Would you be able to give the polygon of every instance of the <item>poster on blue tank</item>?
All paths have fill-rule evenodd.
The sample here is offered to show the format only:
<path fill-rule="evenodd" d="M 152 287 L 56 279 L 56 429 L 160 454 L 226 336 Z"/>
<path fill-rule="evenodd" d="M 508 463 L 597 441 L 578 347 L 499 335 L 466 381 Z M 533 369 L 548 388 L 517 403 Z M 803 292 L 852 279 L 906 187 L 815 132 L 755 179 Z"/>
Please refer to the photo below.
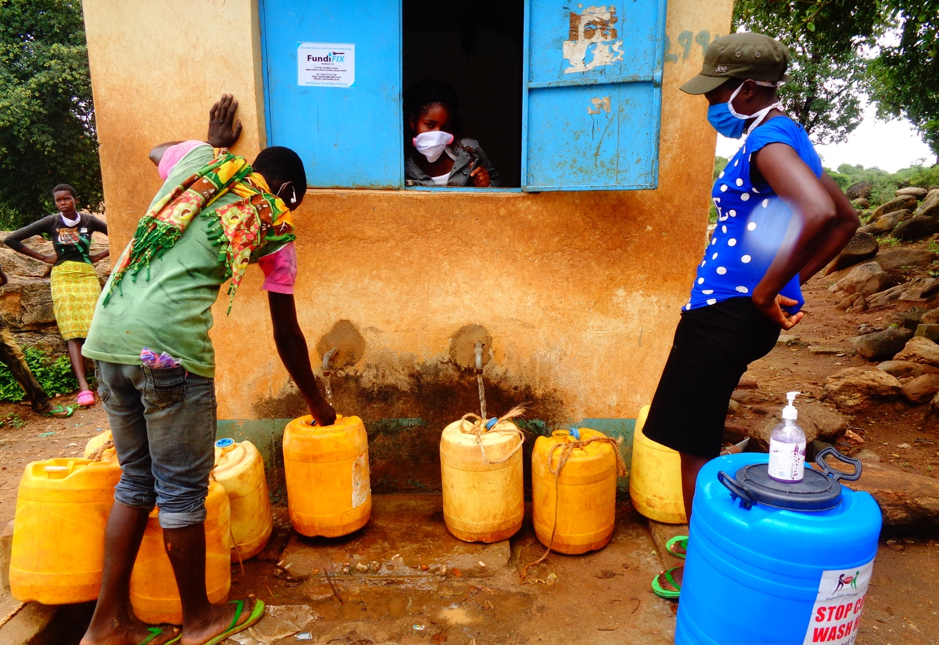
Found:
<path fill-rule="evenodd" d="M 351 87 L 355 81 L 355 45 L 346 43 L 307 43 L 299 43 L 297 56 L 298 74 L 298 82 L 299 86 Z"/>
<path fill-rule="evenodd" d="M 822 574 L 816 599 L 803 644 L 830 643 L 837 645 L 853 645 L 856 641 L 861 618 L 861 614 L 872 573 L 873 560 L 861 566 L 838 570 L 825 570 Z"/>

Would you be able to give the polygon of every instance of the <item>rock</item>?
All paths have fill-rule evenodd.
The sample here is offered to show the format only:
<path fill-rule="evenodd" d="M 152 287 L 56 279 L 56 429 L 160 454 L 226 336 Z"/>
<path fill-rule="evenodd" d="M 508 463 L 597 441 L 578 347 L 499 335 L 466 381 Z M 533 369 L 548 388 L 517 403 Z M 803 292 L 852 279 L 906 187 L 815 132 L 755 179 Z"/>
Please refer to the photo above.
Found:
<path fill-rule="evenodd" d="M 865 462 L 860 480 L 850 483 L 852 489 L 866 491 L 874 497 L 881 509 L 886 532 L 893 534 L 901 533 L 926 532 L 933 534 L 939 529 L 939 479 L 917 474 L 909 473 L 899 468 L 881 463 Z"/>
<path fill-rule="evenodd" d="M 776 342 L 777 345 L 787 345 L 798 344 L 799 340 L 798 336 L 794 335 L 786 334 L 780 334 Z"/>
<path fill-rule="evenodd" d="M 846 295 L 857 294 L 868 296 L 879 292 L 891 286 L 891 278 L 876 262 L 869 262 L 856 267 L 844 278 L 835 283 L 836 291 L 842 292 Z"/>
<path fill-rule="evenodd" d="M 847 267 L 852 266 L 877 255 L 879 249 L 879 245 L 876 239 L 868 233 L 857 231 L 845 247 L 829 264 L 825 271 L 825 275 L 829 275 L 834 272 Z"/>
<path fill-rule="evenodd" d="M 731 415 L 737 414 L 742 410 L 742 405 L 736 401 L 732 397 L 729 402 L 728 409 L 728 414 Z"/>
<path fill-rule="evenodd" d="M 939 221 L 930 216 L 922 215 L 917 215 L 899 223 L 893 230 L 892 235 L 896 238 L 902 240 L 915 240 L 924 238 L 934 234 L 939 233 Z"/>
<path fill-rule="evenodd" d="M 853 431 L 848 428 L 845 432 L 845 438 L 853 443 L 860 444 L 864 444 L 864 439 L 860 435 Z"/>
<path fill-rule="evenodd" d="M 895 327 L 901 327 L 915 331 L 918 325 L 921 324 L 922 318 L 926 312 L 918 309 L 913 309 L 903 312 L 892 312 L 883 317 L 883 322 L 884 328 Z"/>
<path fill-rule="evenodd" d="M 860 181 L 848 187 L 846 194 L 849 200 L 853 200 L 861 198 L 870 198 L 874 186 L 870 182 L 864 181 Z"/>
<path fill-rule="evenodd" d="M 862 311 L 866 310 L 873 307 L 877 307 L 887 305 L 898 301 L 909 291 L 909 284 L 901 284 L 887 289 L 872 295 L 865 299 L 865 303 L 866 307 Z M 851 311 L 850 307 L 845 311 Z"/>
<path fill-rule="evenodd" d="M 897 353 L 903 349 L 909 339 L 913 337 L 913 332 L 905 329 L 889 329 L 855 337 L 850 341 L 858 354 L 867 360 L 880 361 L 891 358 Z"/>
<path fill-rule="evenodd" d="M 905 209 L 885 214 L 862 227 L 857 232 L 874 235 L 880 235 L 892 232 L 897 227 L 899 223 L 911 217 L 912 211 Z"/>
<path fill-rule="evenodd" d="M 752 405 L 762 403 L 766 403 L 773 400 L 773 396 L 765 392 L 758 390 L 738 390 L 740 389 L 732 391 L 731 399 L 743 405 Z"/>
<path fill-rule="evenodd" d="M 914 197 L 918 200 L 921 200 L 925 198 L 928 192 L 927 188 L 915 187 L 905 187 L 907 188 L 902 188 L 895 191 L 895 197 L 910 196 Z"/>
<path fill-rule="evenodd" d="M 858 368 L 847 368 L 827 378 L 824 387 L 825 392 L 824 397 L 834 402 L 837 407 L 849 409 L 855 408 L 862 405 L 871 399 L 882 400 L 893 400 L 900 394 L 901 386 L 898 380 L 893 376 L 881 370 Z"/>
<path fill-rule="evenodd" d="M 930 365 L 939 367 L 939 344 L 922 337 L 914 337 L 909 340 L 903 350 L 893 357 L 895 361 L 908 361 Z"/>
<path fill-rule="evenodd" d="M 925 374 L 939 374 L 939 367 L 904 360 L 900 361 L 896 360 L 891 360 L 880 363 L 877 368 L 897 378 L 915 378 Z"/>
<path fill-rule="evenodd" d="M 904 384 L 901 389 L 901 393 L 906 400 L 915 405 L 923 404 L 929 402 L 939 391 L 939 375 L 933 374 L 928 374 L 916 377 Z"/>
<path fill-rule="evenodd" d="M 834 447 L 833 444 L 823 441 L 817 440 L 817 439 L 806 443 L 806 461 L 814 461 L 819 453 L 828 448 Z"/>
<path fill-rule="evenodd" d="M 878 463 L 882 460 L 879 455 L 873 451 L 869 449 L 864 449 L 855 454 L 854 458 L 866 463 L 870 462 L 874 463 Z"/>
<path fill-rule="evenodd" d="M 736 389 L 741 390 L 755 389 L 759 389 L 759 385 L 755 378 L 747 376 L 746 372 L 738 382 Z"/>
<path fill-rule="evenodd" d="M 921 277 L 915 279 L 908 284 L 908 287 L 900 298 L 901 301 L 920 301 L 930 298 L 939 291 L 939 279 L 930 277 Z"/>
<path fill-rule="evenodd" d="M 875 256 L 873 261 L 880 265 L 886 271 L 897 270 L 909 267 L 926 267 L 939 258 L 935 252 L 924 249 L 895 249 L 879 253 Z"/>
<path fill-rule="evenodd" d="M 798 423 L 805 433 L 807 442 L 818 440 L 834 443 L 844 432 L 846 428 L 846 423 L 842 416 L 824 404 L 817 401 L 803 405 L 796 402 L 799 414 Z M 781 413 L 782 403 L 775 410 L 768 414 L 756 429 L 751 432 L 751 447 L 755 446 L 764 452 L 768 450 L 770 434 L 775 426 L 781 423 Z"/>
<path fill-rule="evenodd" d="M 860 197 L 851 202 L 855 209 L 860 210 L 864 210 L 870 208 L 871 204 L 868 198 Z"/>
<path fill-rule="evenodd" d="M 808 349 L 812 353 L 818 355 L 835 355 L 839 354 L 844 353 L 844 350 L 836 347 L 831 347 L 819 345 L 810 345 Z"/>
<path fill-rule="evenodd" d="M 915 332 L 915 336 L 919 337 L 923 337 L 934 342 L 939 341 L 939 324 L 919 324 Z"/>
<path fill-rule="evenodd" d="M 933 309 L 928 311 L 924 312 L 920 318 L 920 324 L 935 324 L 939 323 L 939 309 Z"/>
<path fill-rule="evenodd" d="M 886 213 L 889 213 L 900 210 L 907 209 L 913 211 L 917 206 L 918 200 L 914 197 L 908 195 L 904 195 L 893 199 L 883 204 L 874 210 L 871 216 L 871 221 L 876 220 Z"/>
<path fill-rule="evenodd" d="M 914 215 L 919 216 L 923 216 L 935 218 L 939 215 L 939 190 L 934 190 L 929 193 L 925 199 L 914 212 Z"/>
<path fill-rule="evenodd" d="M 836 310 L 853 313 L 860 313 L 867 310 L 868 304 L 864 296 L 859 294 L 850 294 L 839 303 L 836 306 Z"/>

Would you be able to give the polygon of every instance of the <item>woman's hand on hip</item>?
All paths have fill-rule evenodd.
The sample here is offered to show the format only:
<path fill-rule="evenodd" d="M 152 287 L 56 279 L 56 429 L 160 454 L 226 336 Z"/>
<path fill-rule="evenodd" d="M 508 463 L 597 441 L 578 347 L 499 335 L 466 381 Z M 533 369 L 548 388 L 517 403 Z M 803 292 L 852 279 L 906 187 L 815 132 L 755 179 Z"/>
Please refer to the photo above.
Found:
<path fill-rule="evenodd" d="M 784 330 L 789 330 L 799 323 L 804 316 L 804 312 L 800 312 L 790 315 L 782 307 L 790 307 L 799 304 L 796 300 L 778 294 L 771 299 L 760 298 L 755 292 L 752 299 L 757 308 L 768 318 L 777 324 Z"/>
<path fill-rule="evenodd" d="M 57 255 L 42 255 L 41 258 L 37 258 L 41 261 L 48 264 L 53 265 L 57 262 Z"/>

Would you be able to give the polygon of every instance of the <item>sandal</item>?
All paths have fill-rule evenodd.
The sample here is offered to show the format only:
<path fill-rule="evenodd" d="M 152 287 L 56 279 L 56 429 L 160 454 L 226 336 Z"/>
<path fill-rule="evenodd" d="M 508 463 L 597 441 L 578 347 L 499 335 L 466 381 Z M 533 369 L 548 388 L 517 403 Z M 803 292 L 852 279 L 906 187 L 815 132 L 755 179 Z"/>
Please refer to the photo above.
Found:
<path fill-rule="evenodd" d="M 667 553 L 676 558 L 685 559 L 686 557 L 688 541 L 688 536 L 674 536 L 666 542 L 665 549 Z M 673 550 L 676 545 L 683 550 L 681 552 L 677 552 Z"/>
<path fill-rule="evenodd" d="M 80 391 L 77 397 L 77 401 L 79 405 L 85 407 L 95 405 L 95 401 L 94 394 L 89 390 Z"/>
<path fill-rule="evenodd" d="M 654 593 L 661 598 L 672 600 L 677 600 L 680 595 L 681 587 L 674 579 L 672 572 L 681 567 L 673 567 L 655 576 L 651 585 Z M 661 585 L 659 578 L 664 574 L 667 581 L 674 589 L 666 589 Z"/>
<path fill-rule="evenodd" d="M 257 599 L 248 618 L 243 623 L 238 623 L 244 608 L 244 600 L 239 600 L 229 601 L 229 604 L 236 604 L 236 610 L 231 624 L 225 632 L 208 641 L 205 645 L 218 645 L 234 634 L 240 632 L 257 623 L 263 617 L 265 608 L 263 601 Z"/>
<path fill-rule="evenodd" d="M 55 405 L 51 405 L 48 409 L 35 411 L 36 413 L 47 417 L 56 418 L 66 418 L 70 417 L 74 414 L 75 408 L 69 406 Z"/>
<path fill-rule="evenodd" d="M 155 639 L 163 634 L 163 628 L 152 626 L 147 628 L 150 633 L 151 634 L 137 645 L 149 645 Z M 181 637 L 181 633 L 174 638 L 163 645 L 169 645 L 180 642 Z"/>

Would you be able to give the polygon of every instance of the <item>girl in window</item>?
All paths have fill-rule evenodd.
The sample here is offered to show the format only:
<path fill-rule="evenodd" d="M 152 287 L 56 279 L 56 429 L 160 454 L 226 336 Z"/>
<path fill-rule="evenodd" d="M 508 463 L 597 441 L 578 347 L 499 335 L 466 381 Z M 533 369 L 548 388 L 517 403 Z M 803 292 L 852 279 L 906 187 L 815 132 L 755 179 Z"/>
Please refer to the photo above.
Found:
<path fill-rule="evenodd" d="M 412 85 L 404 96 L 406 145 L 405 173 L 407 186 L 470 186 L 479 188 L 500 186 L 500 175 L 490 162 L 477 141 L 462 135 L 462 123 L 457 112 L 459 101 L 457 94 L 450 85 L 431 79 L 426 79 Z"/>

